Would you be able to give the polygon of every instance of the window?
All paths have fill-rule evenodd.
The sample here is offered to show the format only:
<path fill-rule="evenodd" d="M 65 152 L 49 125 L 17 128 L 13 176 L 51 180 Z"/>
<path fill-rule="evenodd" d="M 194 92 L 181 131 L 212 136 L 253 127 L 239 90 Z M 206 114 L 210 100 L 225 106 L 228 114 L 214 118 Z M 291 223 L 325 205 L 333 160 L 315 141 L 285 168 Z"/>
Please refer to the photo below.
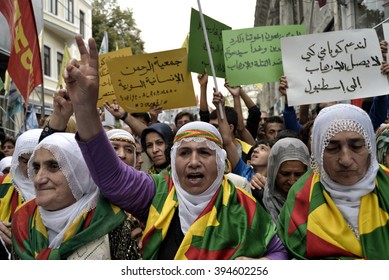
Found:
<path fill-rule="evenodd" d="M 57 76 L 59 79 L 60 75 L 61 69 L 62 68 L 63 54 L 59 52 L 57 52 Z"/>
<path fill-rule="evenodd" d="M 46 0 L 46 7 L 47 7 L 46 9 L 51 13 L 57 15 L 58 13 L 58 0 Z"/>
<path fill-rule="evenodd" d="M 80 32 L 80 33 L 84 39 L 85 37 L 85 16 L 84 12 L 80 10 L 79 18 L 80 22 L 80 28 L 79 26 Z"/>
<path fill-rule="evenodd" d="M 45 46 L 44 47 L 44 75 L 49 76 L 51 76 L 51 71 L 50 66 L 51 68 L 50 62 L 51 58 L 50 57 L 50 51 L 51 51 L 49 47 Z"/>
<path fill-rule="evenodd" d="M 65 0 L 65 20 L 66 20 L 72 23 L 74 22 L 74 1 L 72 0 Z"/>

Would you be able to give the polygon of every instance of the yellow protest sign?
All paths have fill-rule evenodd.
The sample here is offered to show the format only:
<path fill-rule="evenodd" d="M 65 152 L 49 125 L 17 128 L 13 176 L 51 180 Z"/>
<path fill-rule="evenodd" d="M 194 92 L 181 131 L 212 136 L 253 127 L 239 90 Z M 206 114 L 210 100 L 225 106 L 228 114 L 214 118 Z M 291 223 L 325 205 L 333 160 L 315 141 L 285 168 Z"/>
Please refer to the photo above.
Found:
<path fill-rule="evenodd" d="M 147 54 L 117 58 L 112 58 L 106 61 L 115 93 L 117 101 L 125 110 L 131 113 L 136 112 L 148 112 L 151 106 L 162 106 L 163 109 L 169 109 L 196 106 L 195 95 L 191 75 L 188 69 L 187 49 L 179 49 Z"/>
<path fill-rule="evenodd" d="M 99 89 L 98 107 L 101 108 L 105 102 L 105 101 L 109 101 L 111 104 L 114 99 L 116 99 L 113 86 L 112 87 L 111 79 L 106 62 L 108 60 L 112 58 L 118 58 L 130 56 L 133 54 L 131 48 L 124 48 L 119 50 L 99 55 L 99 72 L 100 76 Z"/>

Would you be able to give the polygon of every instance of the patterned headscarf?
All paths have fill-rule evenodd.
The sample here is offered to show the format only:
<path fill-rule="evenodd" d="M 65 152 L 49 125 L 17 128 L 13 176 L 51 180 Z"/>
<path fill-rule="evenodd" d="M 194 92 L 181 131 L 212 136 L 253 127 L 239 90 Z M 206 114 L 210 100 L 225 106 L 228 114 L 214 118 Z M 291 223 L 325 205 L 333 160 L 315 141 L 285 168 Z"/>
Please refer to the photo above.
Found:
<path fill-rule="evenodd" d="M 380 135 L 378 135 L 376 139 L 377 151 L 377 159 L 379 163 L 386 166 L 386 162 L 387 150 L 389 146 L 389 131 L 387 130 L 383 130 Z"/>
<path fill-rule="evenodd" d="M 11 176 L 12 174 L 12 181 L 15 188 L 22 196 L 24 201 L 27 201 L 35 197 L 35 191 L 33 183 L 28 177 L 26 177 L 20 169 L 19 162 L 19 157 L 24 154 L 32 154 L 35 148 L 38 144 L 39 139 L 43 129 L 32 129 L 26 131 L 19 136 L 16 141 L 15 148 L 12 158 L 12 165 L 10 171 Z"/>
<path fill-rule="evenodd" d="M 358 230 L 358 218 L 360 202 L 360 198 L 371 191 L 375 188 L 375 180 L 379 167 L 376 157 L 376 146 L 375 135 L 371 120 L 367 113 L 359 107 L 348 104 L 339 104 L 323 108 L 315 120 L 312 131 L 312 145 L 311 164 L 315 173 L 320 175 L 320 180 L 324 187 L 329 193 L 342 214 L 354 230 Z M 370 155 L 370 165 L 364 177 L 358 182 L 351 186 L 344 186 L 332 180 L 323 167 L 323 156 L 325 148 L 327 147 L 331 138 L 337 134 L 346 131 L 356 132 L 363 136 L 365 143 Z"/>
<path fill-rule="evenodd" d="M 282 163 L 286 161 L 296 160 L 301 162 L 309 168 L 309 160 L 310 155 L 307 147 L 300 139 L 287 137 L 279 140 L 272 146 L 269 157 L 268 164 L 268 175 L 266 180 L 266 184 L 264 190 L 263 202 L 266 208 L 272 216 L 273 220 L 277 222 L 279 213 L 284 204 L 285 199 L 278 189 L 275 184 L 277 174 Z"/>
<path fill-rule="evenodd" d="M 179 213 L 181 228 L 184 233 L 184 235 L 194 221 L 208 204 L 209 202 L 221 185 L 226 167 L 226 152 L 222 147 L 222 138 L 218 130 L 212 125 L 208 123 L 200 121 L 195 121 L 186 124 L 179 129 L 174 139 L 174 143 L 171 152 L 171 169 L 173 182 L 176 190 L 179 204 Z M 176 171 L 176 162 L 175 162 L 177 150 L 183 141 L 190 142 L 190 141 L 201 142 L 205 142 L 209 148 L 216 151 L 217 177 L 216 179 L 208 189 L 202 193 L 197 195 L 188 194 L 181 186 L 180 179 Z"/>
<path fill-rule="evenodd" d="M 110 141 L 123 141 L 128 143 L 132 145 L 133 147 L 134 156 L 133 167 L 135 167 L 136 161 L 136 145 L 134 137 L 128 132 L 126 130 L 120 129 L 112 129 L 106 132 L 107 136 Z"/>
<path fill-rule="evenodd" d="M 86 212 L 95 207 L 99 198 L 99 190 L 92 178 L 83 157 L 80 149 L 75 139 L 74 133 L 55 133 L 43 139 L 36 147 L 28 164 L 28 173 L 30 180 L 34 181 L 35 175 L 33 164 L 36 151 L 42 148 L 51 152 L 57 161 L 60 169 L 67 181 L 69 187 L 76 201 L 75 203 L 63 209 L 55 211 L 48 211 L 39 206 L 39 210 L 41 214 L 42 220 L 47 229 L 49 236 L 49 248 L 56 248 L 60 246 L 65 231 L 69 228 L 75 219 L 84 212 Z"/>

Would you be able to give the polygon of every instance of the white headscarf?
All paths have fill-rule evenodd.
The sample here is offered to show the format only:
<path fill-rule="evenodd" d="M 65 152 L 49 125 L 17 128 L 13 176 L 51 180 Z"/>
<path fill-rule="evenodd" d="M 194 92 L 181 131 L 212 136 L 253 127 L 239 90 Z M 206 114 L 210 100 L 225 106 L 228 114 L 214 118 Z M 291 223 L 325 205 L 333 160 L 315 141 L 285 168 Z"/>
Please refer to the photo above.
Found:
<path fill-rule="evenodd" d="M 27 201 L 35 197 L 35 189 L 33 183 L 29 178 L 24 176 L 23 172 L 20 170 L 19 161 L 19 157 L 24 154 L 32 154 L 34 149 L 38 143 L 42 130 L 43 129 L 32 129 L 26 131 L 19 136 L 16 141 L 15 148 L 12 158 L 12 165 L 10 171 L 11 176 L 12 174 L 12 181 L 15 188 L 21 195 L 24 201 Z"/>
<path fill-rule="evenodd" d="M 127 131 L 122 129 L 111 129 L 106 132 L 107 136 L 110 141 L 124 141 L 132 145 L 133 147 L 134 156 L 133 167 L 135 167 L 136 163 L 136 145 L 134 137 Z"/>
<path fill-rule="evenodd" d="M 39 206 L 39 210 L 42 220 L 48 231 L 49 237 L 49 248 L 58 248 L 62 242 L 65 231 L 69 228 L 76 218 L 83 213 L 95 208 L 99 197 L 99 191 L 91 176 L 88 168 L 85 162 L 80 149 L 75 139 L 75 135 L 71 133 L 54 133 L 41 141 L 35 149 L 28 164 L 28 172 L 30 180 L 34 180 L 35 174 L 32 164 L 34 161 L 36 151 L 41 148 L 46 149 L 51 152 L 57 161 L 60 169 L 67 181 L 69 187 L 76 201 L 75 203 L 63 209 L 55 211 L 48 211 Z"/>
<path fill-rule="evenodd" d="M 309 160 L 310 155 L 307 147 L 302 141 L 296 138 L 291 138 L 287 137 L 279 140 L 272 146 L 269 157 L 268 164 L 268 172 L 267 176 L 266 183 L 264 190 L 263 202 L 266 208 L 272 216 L 273 220 L 277 222 L 280 211 L 284 204 L 285 200 L 284 196 L 280 192 L 275 185 L 277 174 L 282 163 L 286 161 L 296 160 L 301 162 L 307 166 L 308 169 L 309 165 Z"/>
<path fill-rule="evenodd" d="M 7 168 L 11 167 L 12 157 L 13 156 L 7 156 L 3 158 L 0 161 L 0 176 L 4 175 L 3 171 Z"/>
<path fill-rule="evenodd" d="M 356 106 L 348 104 L 338 104 L 329 107 L 323 108 L 315 120 L 312 131 L 312 145 L 311 164 L 314 172 L 320 175 L 320 180 L 324 187 L 330 194 L 336 205 L 346 220 L 355 232 L 358 233 L 358 219 L 360 202 L 360 198 L 370 192 L 375 188 L 375 180 L 379 167 L 376 157 L 376 145 L 374 129 L 369 116 L 365 111 Z M 346 131 L 356 132 L 363 136 L 365 143 L 370 155 L 370 165 L 364 177 L 354 185 L 350 186 L 344 186 L 332 180 L 323 168 L 323 154 L 325 149 L 328 145 L 331 138 L 337 134 Z"/>
<path fill-rule="evenodd" d="M 223 179 L 225 167 L 226 153 L 217 143 L 204 137 L 193 137 L 189 136 L 180 137 L 186 131 L 192 130 L 205 131 L 214 135 L 218 140 L 219 144 L 222 143 L 222 137 L 216 128 L 212 125 L 208 123 L 199 121 L 195 121 L 186 124 L 180 128 L 177 132 L 171 152 L 171 167 L 172 177 L 175 188 L 177 194 L 180 222 L 183 233 L 186 234 L 189 228 L 205 208 L 221 185 Z M 217 177 L 216 179 L 208 189 L 201 194 L 195 195 L 190 194 L 181 187 L 179 177 L 176 171 L 176 152 L 183 141 L 206 142 L 209 148 L 216 151 Z"/>

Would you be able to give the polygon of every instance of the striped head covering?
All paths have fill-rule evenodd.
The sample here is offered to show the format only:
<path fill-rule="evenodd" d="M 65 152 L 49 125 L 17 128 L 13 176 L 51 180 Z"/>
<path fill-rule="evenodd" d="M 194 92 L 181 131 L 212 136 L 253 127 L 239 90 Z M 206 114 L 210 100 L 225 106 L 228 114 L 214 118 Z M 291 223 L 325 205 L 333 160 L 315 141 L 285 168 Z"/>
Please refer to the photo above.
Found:
<path fill-rule="evenodd" d="M 181 228 L 184 233 L 185 234 L 193 222 L 200 214 L 220 187 L 222 182 L 226 165 L 225 161 L 227 157 L 226 151 L 222 147 L 222 138 L 218 130 L 212 125 L 208 123 L 200 121 L 195 121 L 186 124 L 177 131 L 171 151 L 171 169 L 173 182 L 176 190 L 179 204 L 179 213 Z M 179 176 L 176 171 L 176 162 L 175 162 L 177 150 L 183 141 L 190 142 L 190 141 L 201 142 L 205 142 L 210 149 L 216 151 L 217 177 L 216 179 L 208 189 L 201 194 L 195 195 L 190 194 L 181 187 Z"/>
<path fill-rule="evenodd" d="M 107 136 L 110 141 L 119 141 L 126 142 L 133 146 L 134 159 L 133 163 L 133 167 L 135 167 L 136 161 L 136 144 L 135 139 L 128 131 L 121 129 L 113 129 L 106 131 Z"/>

